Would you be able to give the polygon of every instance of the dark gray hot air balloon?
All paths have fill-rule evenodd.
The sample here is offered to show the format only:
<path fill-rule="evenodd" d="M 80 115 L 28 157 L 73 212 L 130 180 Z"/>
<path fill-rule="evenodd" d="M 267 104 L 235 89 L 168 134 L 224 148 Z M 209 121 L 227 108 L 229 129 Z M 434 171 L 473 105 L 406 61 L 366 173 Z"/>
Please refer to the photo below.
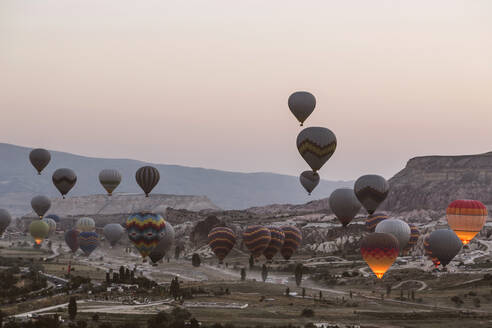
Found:
<path fill-rule="evenodd" d="M 313 111 L 316 105 L 316 101 L 315 97 L 311 93 L 303 91 L 298 91 L 291 94 L 288 100 L 288 105 L 292 113 L 297 119 L 300 123 L 302 127 L 304 122 Z"/>
<path fill-rule="evenodd" d="M 115 223 L 112 223 L 105 225 L 103 229 L 103 234 L 108 241 L 109 241 L 111 246 L 114 246 L 121 238 L 124 234 L 125 233 L 125 229 L 119 224 Z"/>
<path fill-rule="evenodd" d="M 451 262 L 452 259 L 458 254 L 461 249 L 463 244 L 455 232 L 449 229 L 440 229 L 432 232 L 429 237 L 428 241 L 432 256 L 436 257 L 444 267 Z"/>
<path fill-rule="evenodd" d="M 175 231 L 171 224 L 167 220 L 165 223 L 165 227 L 164 231 L 160 234 L 161 236 L 159 242 L 155 248 L 150 252 L 149 257 L 154 264 L 163 258 L 167 252 L 169 252 L 174 243 L 175 239 Z"/>
<path fill-rule="evenodd" d="M 33 198 L 32 197 L 31 204 L 32 208 L 37 215 L 42 219 L 44 215 L 49 210 L 51 206 L 51 202 L 49 198 L 48 198 L 44 196 L 40 195 Z"/>
<path fill-rule="evenodd" d="M 331 130 L 321 127 L 310 127 L 302 130 L 297 137 L 297 145 L 298 151 L 313 171 L 317 171 L 328 161 L 335 151 L 337 144 L 336 136 Z"/>
<path fill-rule="evenodd" d="M 148 195 L 157 184 L 159 182 L 160 176 L 159 171 L 155 168 L 151 166 L 145 166 L 138 169 L 136 173 L 136 180 L 138 184 L 144 192 L 147 198 Z"/>
<path fill-rule="evenodd" d="M 316 187 L 319 184 L 320 178 L 319 174 L 315 172 L 309 170 L 301 173 L 300 177 L 300 181 L 301 185 L 305 188 L 309 195 L 311 195 L 311 193 Z"/>
<path fill-rule="evenodd" d="M 332 211 L 340 221 L 344 227 L 348 225 L 359 212 L 361 208 L 361 205 L 356 196 L 353 190 L 348 188 L 340 188 L 333 191 L 329 198 L 329 204 Z"/>
<path fill-rule="evenodd" d="M 121 175 L 117 170 L 113 169 L 103 169 L 99 174 L 99 180 L 102 186 L 104 187 L 108 194 L 108 196 L 111 196 L 113 191 L 117 188 L 121 181 Z"/>
<path fill-rule="evenodd" d="M 375 231 L 377 233 L 388 233 L 393 235 L 398 240 L 400 252 L 406 247 L 410 239 L 411 231 L 410 226 L 405 222 L 399 219 L 386 219 L 377 224 Z"/>
<path fill-rule="evenodd" d="M 45 149 L 37 148 L 39 149 L 34 149 L 30 152 L 29 157 L 31 163 L 37 171 L 39 175 L 40 175 L 43 169 L 47 166 L 50 161 L 51 157 L 50 152 Z"/>
<path fill-rule="evenodd" d="M 385 200 L 388 194 L 389 190 L 389 185 L 387 181 L 382 176 L 376 175 L 365 175 L 358 178 L 354 186 L 354 191 L 359 201 L 369 214 L 373 214 L 381 203 Z"/>
<path fill-rule="evenodd" d="M 66 168 L 61 168 L 56 170 L 53 174 L 52 179 L 54 185 L 59 191 L 64 198 L 67 193 L 71 190 L 77 181 L 77 177 L 74 171 L 70 169 Z"/>
<path fill-rule="evenodd" d="M 10 214 L 7 210 L 3 209 L 0 209 L 0 236 L 2 235 L 10 224 L 12 219 Z"/>

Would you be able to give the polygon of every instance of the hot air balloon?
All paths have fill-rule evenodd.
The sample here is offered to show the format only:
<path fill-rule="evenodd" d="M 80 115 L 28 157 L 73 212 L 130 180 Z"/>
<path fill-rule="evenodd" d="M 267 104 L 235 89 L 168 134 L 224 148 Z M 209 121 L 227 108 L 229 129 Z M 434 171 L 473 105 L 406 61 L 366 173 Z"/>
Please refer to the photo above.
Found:
<path fill-rule="evenodd" d="M 11 217 L 10 213 L 6 210 L 4 209 L 0 209 L 0 236 L 2 235 L 10 224 L 11 222 Z"/>
<path fill-rule="evenodd" d="M 464 245 L 468 244 L 483 227 L 487 219 L 488 212 L 484 204 L 476 200 L 454 200 L 448 207 L 446 211 L 448 224 L 461 240 Z"/>
<path fill-rule="evenodd" d="M 58 215 L 54 214 L 50 214 L 43 217 L 52 219 L 57 223 L 61 222 L 60 221 L 60 217 Z"/>
<path fill-rule="evenodd" d="M 311 93 L 303 91 L 297 91 L 290 95 L 288 101 L 288 105 L 292 113 L 297 119 L 300 123 L 300 126 L 303 126 L 304 121 L 306 120 L 313 111 L 316 105 L 316 99 Z"/>
<path fill-rule="evenodd" d="M 119 224 L 115 223 L 111 223 L 106 225 L 105 225 L 103 229 L 103 234 L 108 241 L 109 241 L 111 246 L 114 246 L 121 238 L 125 232 L 125 229 Z"/>
<path fill-rule="evenodd" d="M 236 236 L 233 230 L 229 228 L 225 227 L 216 227 L 211 229 L 208 235 L 208 244 L 212 250 L 219 260 L 219 263 L 222 264 L 225 257 L 227 256 L 234 246 L 236 241 Z"/>
<path fill-rule="evenodd" d="M 418 228 L 413 224 L 409 224 L 410 230 L 410 238 L 404 250 L 404 253 L 408 253 L 417 243 L 420 235 L 420 232 Z"/>
<path fill-rule="evenodd" d="M 281 254 L 285 260 L 289 260 L 294 253 L 300 245 L 302 241 L 302 233 L 297 227 L 293 226 L 282 226 L 281 229 L 284 233 L 285 236 L 284 243 L 280 251 Z"/>
<path fill-rule="evenodd" d="M 29 231 L 31 235 L 35 241 L 36 245 L 40 245 L 42 242 L 49 234 L 50 229 L 47 223 L 41 220 L 35 220 L 30 223 L 29 227 Z"/>
<path fill-rule="evenodd" d="M 409 225 L 405 222 L 399 219 L 386 219 L 381 222 L 376 226 L 375 231 L 377 233 L 386 233 L 391 234 L 397 238 L 399 245 L 401 251 L 406 247 L 410 238 L 411 231 Z"/>
<path fill-rule="evenodd" d="M 281 250 L 285 240 L 285 233 L 280 229 L 282 228 L 272 227 L 267 227 L 270 231 L 271 236 L 271 240 L 268 246 L 264 251 L 263 254 L 268 261 L 271 261 L 276 254 Z"/>
<path fill-rule="evenodd" d="M 329 204 L 332 211 L 340 221 L 344 227 L 348 225 L 359 212 L 361 207 L 360 203 L 356 197 L 354 191 L 348 188 L 340 188 L 333 191 L 329 198 Z"/>
<path fill-rule="evenodd" d="M 84 231 L 79 233 L 79 240 L 80 248 L 84 253 L 87 257 L 88 256 L 96 249 L 99 244 L 99 237 L 97 233 L 95 232 L 88 232 Z"/>
<path fill-rule="evenodd" d="M 361 253 L 363 258 L 377 277 L 381 279 L 385 273 L 392 265 L 398 256 L 399 248 L 398 240 L 392 234 L 374 232 L 376 233 L 367 234 L 363 239 L 361 243 Z"/>
<path fill-rule="evenodd" d="M 370 215 L 369 215 L 366 220 L 366 227 L 369 232 L 374 232 L 377 225 L 378 224 L 382 221 L 388 219 L 388 217 L 386 214 L 382 213 L 374 213 Z"/>
<path fill-rule="evenodd" d="M 70 169 L 66 168 L 57 169 L 53 174 L 52 179 L 54 185 L 59 191 L 65 200 L 65 195 L 71 190 L 76 183 L 77 177 L 74 171 Z"/>
<path fill-rule="evenodd" d="M 440 263 L 445 267 L 459 252 L 461 249 L 463 244 L 458 237 L 452 230 L 446 229 L 439 229 L 432 232 L 429 237 L 429 246 L 432 252 L 432 255 L 439 259 Z"/>
<path fill-rule="evenodd" d="M 32 208 L 37 215 L 41 218 L 42 218 L 47 211 L 48 211 L 51 206 L 51 202 L 49 198 L 48 198 L 44 196 L 40 195 L 33 198 L 32 197 L 31 204 Z"/>
<path fill-rule="evenodd" d="M 174 229 L 170 223 L 166 220 L 164 230 L 161 234 L 159 242 L 154 249 L 150 252 L 149 257 L 153 263 L 156 263 L 164 257 L 165 255 L 171 248 L 174 243 L 175 237 L 175 233 Z"/>
<path fill-rule="evenodd" d="M 78 230 L 74 229 L 73 229 L 66 232 L 64 238 L 65 236 L 65 241 L 73 253 L 74 253 L 78 250 L 79 246 L 79 236 L 80 232 Z"/>
<path fill-rule="evenodd" d="M 428 233 L 424 238 L 423 242 L 424 250 L 426 255 L 433 263 L 436 269 L 440 264 L 440 262 L 438 258 L 434 256 L 431 249 L 430 248 L 429 239 L 430 235 Z"/>
<path fill-rule="evenodd" d="M 133 243 L 144 259 L 148 256 L 153 249 L 159 242 L 161 233 L 162 233 L 165 227 L 165 220 L 161 215 L 149 212 L 138 212 L 130 215 L 126 222 L 126 227 L 129 239 Z"/>
<path fill-rule="evenodd" d="M 158 170 L 151 166 L 145 166 L 138 169 L 136 173 L 136 180 L 138 184 L 144 192 L 147 198 L 152 189 L 158 184 L 160 179 L 160 175 Z"/>
<path fill-rule="evenodd" d="M 121 181 L 121 175 L 117 170 L 113 169 L 103 169 L 99 174 L 99 180 L 102 186 L 104 187 L 108 194 L 108 196 L 111 196 L 113 191 L 117 188 Z"/>
<path fill-rule="evenodd" d="M 46 222 L 48 224 L 49 228 L 49 236 L 51 236 L 56 230 L 56 223 L 53 219 L 49 218 L 43 218 L 42 221 Z"/>
<path fill-rule="evenodd" d="M 302 130 L 297 137 L 297 147 L 299 152 L 304 159 L 314 172 L 318 171 L 330 158 L 335 151 L 337 144 L 336 136 L 331 130 L 321 127 L 310 127 Z"/>
<path fill-rule="evenodd" d="M 271 235 L 269 229 L 262 226 L 254 225 L 246 228 L 242 235 L 244 244 L 248 249 L 251 253 L 253 257 L 257 258 L 261 256 L 266 248 L 267 248 L 271 240 Z"/>
<path fill-rule="evenodd" d="M 83 217 L 79 219 L 78 218 L 76 225 L 76 229 L 80 232 L 90 232 L 95 231 L 95 220 L 89 217 Z"/>
<path fill-rule="evenodd" d="M 311 195 L 311 193 L 316 187 L 319 184 L 320 178 L 319 174 L 315 172 L 311 171 L 308 170 L 301 173 L 300 177 L 300 181 L 301 185 L 305 188 L 309 195 Z"/>
<path fill-rule="evenodd" d="M 369 214 L 373 214 L 376 210 L 379 205 L 385 200 L 388 194 L 389 190 L 389 185 L 386 180 L 382 177 L 378 175 L 365 175 L 358 178 L 355 183 L 354 187 L 354 191 L 359 201 Z"/>
<path fill-rule="evenodd" d="M 30 152 L 29 157 L 31 163 L 37 171 L 39 175 L 40 175 L 43 169 L 47 166 L 50 161 L 51 157 L 50 152 L 44 149 L 38 148 L 39 149 L 34 149 Z"/>

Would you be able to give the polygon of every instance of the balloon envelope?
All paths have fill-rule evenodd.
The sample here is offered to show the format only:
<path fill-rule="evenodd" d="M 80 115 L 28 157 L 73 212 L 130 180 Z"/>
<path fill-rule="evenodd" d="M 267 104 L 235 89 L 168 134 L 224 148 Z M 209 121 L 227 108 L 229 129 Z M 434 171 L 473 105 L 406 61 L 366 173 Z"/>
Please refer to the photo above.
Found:
<path fill-rule="evenodd" d="M 43 217 L 52 219 L 57 223 L 61 222 L 60 221 L 60 217 L 58 215 L 54 214 L 50 214 Z"/>
<path fill-rule="evenodd" d="M 302 233 L 297 227 L 293 226 L 282 226 L 281 229 L 284 233 L 285 236 L 284 243 L 280 251 L 281 255 L 285 260 L 289 260 L 301 244 L 302 240 Z"/>
<path fill-rule="evenodd" d="M 381 203 L 385 200 L 388 194 L 389 190 L 389 185 L 387 181 L 382 177 L 378 175 L 365 175 L 358 178 L 355 183 L 354 187 L 354 191 L 359 201 L 369 214 L 373 214 Z"/>
<path fill-rule="evenodd" d="M 117 188 L 121 181 L 121 175 L 117 170 L 113 169 L 103 169 L 99 174 L 99 180 L 101 184 L 105 189 L 107 192 L 109 196 L 111 196 L 113 191 Z"/>
<path fill-rule="evenodd" d="M 79 246 L 86 256 L 88 256 L 96 249 L 99 244 L 99 240 L 98 235 L 96 232 L 88 232 L 84 231 L 79 233 Z"/>
<path fill-rule="evenodd" d="M 7 210 L 3 209 L 0 209 L 0 236 L 2 235 L 10 224 L 12 219 L 10 214 Z"/>
<path fill-rule="evenodd" d="M 271 240 L 268 246 L 264 251 L 263 254 L 267 260 L 271 261 L 276 254 L 282 249 L 285 239 L 285 234 L 282 230 L 281 228 L 273 227 L 267 227 L 270 231 L 271 236 Z"/>
<path fill-rule="evenodd" d="M 420 234 L 420 232 L 418 228 L 413 224 L 409 224 L 410 230 L 410 238 L 408 242 L 406 248 L 405 246 L 404 252 L 407 253 L 417 244 Z"/>
<path fill-rule="evenodd" d="M 386 214 L 382 213 L 373 213 L 368 216 L 366 220 L 366 227 L 369 232 L 374 232 L 376 227 L 380 222 L 389 218 Z"/>
<path fill-rule="evenodd" d="M 76 183 L 77 177 L 74 171 L 70 169 L 66 168 L 62 168 L 57 170 L 53 173 L 52 180 L 54 185 L 59 191 L 64 198 L 67 193 L 71 190 Z"/>
<path fill-rule="evenodd" d="M 41 218 L 42 218 L 47 211 L 48 211 L 51 206 L 51 202 L 49 198 L 48 198 L 44 196 L 40 195 L 32 198 L 31 203 L 32 208 L 37 215 Z"/>
<path fill-rule="evenodd" d="M 329 204 L 332 211 L 340 221 L 344 227 L 349 224 L 361 209 L 361 205 L 354 193 L 353 189 L 345 188 L 340 188 L 333 191 L 329 198 Z"/>
<path fill-rule="evenodd" d="M 139 213 L 134 213 L 129 216 L 126 222 L 126 227 L 129 239 L 133 243 L 144 259 L 145 259 L 156 246 L 160 240 L 160 236 L 165 227 L 165 220 L 161 215 L 149 212 L 137 212 Z"/>
<path fill-rule="evenodd" d="M 29 227 L 29 231 L 36 243 L 36 245 L 40 245 L 43 240 L 48 236 L 50 228 L 49 227 L 47 223 L 41 220 L 35 220 L 30 223 Z"/>
<path fill-rule="evenodd" d="M 377 232 L 366 235 L 361 242 L 361 253 L 363 258 L 377 277 L 381 279 L 385 273 L 392 265 L 398 256 L 399 250 L 398 240 L 393 235 L 385 233 L 378 233 Z"/>
<path fill-rule="evenodd" d="M 429 240 L 430 234 L 426 234 L 423 240 L 423 243 L 425 254 L 433 263 L 436 269 L 440 264 L 440 262 L 438 258 L 434 256 L 431 249 L 430 248 Z"/>
<path fill-rule="evenodd" d="M 49 235 L 51 236 L 56 230 L 56 223 L 53 219 L 49 218 L 43 218 L 42 221 L 46 222 L 48 224 L 49 228 Z"/>
<path fill-rule="evenodd" d="M 245 245 L 254 257 L 256 258 L 262 255 L 264 251 L 268 246 L 271 240 L 271 236 L 270 231 L 268 228 L 261 226 L 256 225 L 247 227 L 243 233 L 243 241 Z"/>
<path fill-rule="evenodd" d="M 149 257 L 153 263 L 155 263 L 162 259 L 165 255 L 170 250 L 174 243 L 175 237 L 175 233 L 174 229 L 170 223 L 167 220 L 165 223 L 165 227 L 163 231 L 160 236 L 160 240 L 154 249 L 150 252 Z"/>
<path fill-rule="evenodd" d="M 337 144 L 337 140 L 335 134 L 329 129 L 321 127 L 310 127 L 302 130 L 298 135 L 296 144 L 299 152 L 304 159 L 313 171 L 317 171 L 329 160 L 335 151 Z"/>
<path fill-rule="evenodd" d="M 476 200 L 456 200 L 449 205 L 446 212 L 448 224 L 461 240 L 463 244 L 468 244 L 483 227 L 487 219 L 488 212 L 484 204 Z"/>
<path fill-rule="evenodd" d="M 67 231 L 64 236 L 66 244 L 67 244 L 73 253 L 74 253 L 78 250 L 79 246 L 79 236 L 80 232 L 78 230 L 74 229 Z"/>
<path fill-rule="evenodd" d="M 456 234 L 452 230 L 446 229 L 439 229 L 432 232 L 429 237 L 429 246 L 432 252 L 432 255 L 439 259 L 440 263 L 445 267 L 459 252 L 461 249 L 463 244 Z"/>
<path fill-rule="evenodd" d="M 47 166 L 50 161 L 51 157 L 50 152 L 45 149 L 37 148 L 39 149 L 34 149 L 30 152 L 29 157 L 31 163 L 35 168 L 37 170 L 38 174 L 41 174 L 42 170 Z"/>
<path fill-rule="evenodd" d="M 405 222 L 399 219 L 389 219 L 381 221 L 376 227 L 375 230 L 376 233 L 386 233 L 391 234 L 397 238 L 401 252 L 406 246 L 410 238 L 411 231 L 409 225 Z"/>
<path fill-rule="evenodd" d="M 315 172 L 311 171 L 308 170 L 301 173 L 300 178 L 300 182 L 301 184 L 305 189 L 308 193 L 310 195 L 311 193 L 316 187 L 319 184 L 320 178 L 319 174 Z"/>
<path fill-rule="evenodd" d="M 76 225 L 76 229 L 81 232 L 90 232 L 95 231 L 95 220 L 89 217 L 83 217 L 79 219 L 78 218 Z"/>
<path fill-rule="evenodd" d="M 156 186 L 160 179 L 160 175 L 158 170 L 151 166 L 145 166 L 138 169 L 136 173 L 136 180 L 138 184 L 144 192 L 147 198 L 154 187 Z"/>
<path fill-rule="evenodd" d="M 236 241 L 236 236 L 233 230 L 227 227 L 216 227 L 211 229 L 208 235 L 208 244 L 213 252 L 219 260 L 221 264 L 226 256 L 227 256 L 234 246 Z"/>
<path fill-rule="evenodd" d="M 111 246 L 114 246 L 121 238 L 124 234 L 125 233 L 125 229 L 119 224 L 115 223 L 112 223 L 105 225 L 103 229 L 103 234 L 108 241 L 109 241 Z"/>
<path fill-rule="evenodd" d="M 316 101 L 315 97 L 311 93 L 304 91 L 297 91 L 290 95 L 288 101 L 288 106 L 292 113 L 297 119 L 301 123 L 301 127 L 304 122 L 309 116 L 313 111 L 316 105 Z"/>

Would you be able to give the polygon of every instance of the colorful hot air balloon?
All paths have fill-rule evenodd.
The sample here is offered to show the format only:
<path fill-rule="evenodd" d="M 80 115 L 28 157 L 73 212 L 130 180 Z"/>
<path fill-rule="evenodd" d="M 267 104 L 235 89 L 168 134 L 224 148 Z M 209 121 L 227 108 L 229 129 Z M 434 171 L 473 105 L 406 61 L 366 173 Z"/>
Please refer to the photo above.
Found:
<path fill-rule="evenodd" d="M 225 257 L 227 256 L 234 246 L 236 241 L 236 236 L 233 230 L 229 228 L 225 227 L 216 227 L 211 229 L 208 235 L 208 244 L 213 252 L 217 257 L 219 259 L 219 263 L 222 264 Z"/>
<path fill-rule="evenodd" d="M 361 207 L 360 203 L 356 197 L 354 191 L 348 188 L 340 188 L 333 191 L 329 198 L 329 204 L 332 211 L 340 221 L 344 227 L 348 225 L 359 212 Z"/>
<path fill-rule="evenodd" d="M 130 215 L 126 222 L 126 227 L 129 239 L 135 246 L 144 260 L 156 246 L 159 242 L 161 234 L 165 228 L 165 220 L 161 215 L 149 212 L 139 212 Z"/>
<path fill-rule="evenodd" d="M 319 174 L 315 172 L 311 171 L 308 170 L 301 173 L 300 177 L 300 181 L 301 185 L 305 188 L 309 195 L 311 195 L 311 193 L 316 187 L 319 184 L 320 178 Z"/>
<path fill-rule="evenodd" d="M 70 169 L 66 168 L 57 169 L 53 174 L 52 179 L 54 185 L 59 191 L 65 200 L 65 195 L 71 190 L 76 183 L 77 177 L 74 171 Z"/>
<path fill-rule="evenodd" d="M 150 252 L 149 257 L 153 263 L 156 263 L 164 257 L 167 252 L 171 249 L 174 243 L 175 239 L 175 231 L 171 224 L 166 220 L 164 230 L 161 234 L 159 242 L 154 249 Z"/>
<path fill-rule="evenodd" d="M 99 180 L 102 186 L 104 187 L 108 194 L 108 196 L 111 196 L 113 191 L 117 188 L 120 183 L 122 178 L 120 173 L 117 170 L 113 169 L 103 169 L 99 174 Z"/>
<path fill-rule="evenodd" d="M 89 217 L 81 217 L 83 218 L 79 218 L 76 223 L 76 229 L 81 232 L 90 232 L 95 231 L 95 220 Z"/>
<path fill-rule="evenodd" d="M 254 225 L 246 228 L 242 235 L 244 244 L 248 249 L 251 253 L 253 257 L 257 258 L 262 255 L 263 251 L 267 248 L 271 240 L 271 235 L 269 229 L 262 226 Z"/>
<path fill-rule="evenodd" d="M 409 224 L 410 230 L 410 238 L 408 242 L 406 248 L 405 246 L 404 253 L 406 254 L 417 244 L 420 234 L 420 232 L 418 228 L 413 224 Z"/>
<path fill-rule="evenodd" d="M 51 202 L 49 198 L 48 198 L 44 196 L 40 195 L 32 198 L 31 203 L 32 208 L 37 215 L 41 218 L 42 218 L 47 211 L 48 211 L 51 206 Z"/>
<path fill-rule="evenodd" d="M 46 222 L 48 224 L 49 228 L 49 236 L 51 236 L 56 230 L 56 223 L 53 219 L 49 218 L 43 218 L 42 221 Z"/>
<path fill-rule="evenodd" d="M 488 212 L 484 204 L 476 200 L 454 200 L 448 207 L 446 211 L 448 224 L 461 240 L 464 245 L 468 244 L 483 227 L 487 219 Z"/>
<path fill-rule="evenodd" d="M 7 210 L 3 209 L 0 209 L 0 236 L 2 235 L 10 224 L 12 219 L 10 214 Z"/>
<path fill-rule="evenodd" d="M 354 191 L 359 201 L 369 214 L 373 214 L 381 203 L 385 200 L 388 194 L 389 190 L 389 185 L 387 181 L 382 177 L 378 175 L 365 175 L 358 178 L 355 183 L 354 187 Z"/>
<path fill-rule="evenodd" d="M 331 157 L 335 151 L 337 144 L 336 136 L 331 130 L 321 127 L 310 127 L 302 130 L 297 137 L 297 147 L 299 152 L 304 159 L 314 172 L 318 171 Z"/>
<path fill-rule="evenodd" d="M 397 238 L 401 252 L 406 247 L 410 238 L 411 231 L 409 225 L 405 222 L 399 219 L 388 219 L 382 221 L 376 226 L 375 231 L 377 233 L 386 233 L 391 234 Z"/>
<path fill-rule="evenodd" d="M 430 248 L 429 240 L 430 234 L 426 234 L 423 240 L 423 242 L 424 250 L 426 255 L 433 263 L 436 269 L 440 264 L 440 262 L 438 258 L 434 256 L 431 249 Z"/>
<path fill-rule="evenodd" d="M 439 229 L 432 232 L 429 237 L 429 246 L 432 252 L 432 255 L 439 259 L 440 262 L 444 267 L 458 254 L 461 249 L 463 244 L 458 237 L 452 230 L 446 229 Z"/>
<path fill-rule="evenodd" d="M 30 223 L 29 227 L 29 231 L 31 235 L 35 241 L 36 245 L 40 245 L 45 238 L 49 235 L 49 231 L 50 229 L 47 223 L 41 220 L 35 220 Z"/>
<path fill-rule="evenodd" d="M 301 244 L 302 240 L 302 233 L 297 227 L 293 226 L 282 226 L 281 229 L 284 233 L 285 236 L 284 243 L 280 251 L 281 254 L 285 260 L 289 260 L 294 253 Z"/>
<path fill-rule="evenodd" d="M 385 233 L 378 233 L 377 232 L 366 235 L 361 242 L 361 253 L 363 258 L 377 277 L 381 279 L 385 273 L 391 266 L 397 258 L 399 251 L 399 247 L 398 240 L 393 235 Z"/>
<path fill-rule="evenodd" d="M 111 246 L 114 246 L 121 238 L 125 232 L 125 229 L 119 224 L 115 223 L 111 223 L 106 225 L 105 225 L 103 229 L 103 234 L 108 241 L 109 241 Z"/>
<path fill-rule="evenodd" d="M 97 233 L 95 232 L 88 232 L 84 231 L 79 233 L 79 246 L 86 256 L 88 256 L 96 249 L 99 244 L 99 237 Z"/>
<path fill-rule="evenodd" d="M 285 234 L 282 230 L 281 228 L 273 227 L 267 227 L 270 231 L 271 236 L 271 240 L 268 246 L 264 251 L 263 254 L 268 261 L 271 261 L 276 254 L 281 250 L 285 240 Z"/>
<path fill-rule="evenodd" d="M 304 121 L 306 120 L 313 111 L 316 105 L 316 100 L 314 96 L 310 93 L 305 91 L 297 91 L 290 95 L 288 101 L 288 105 L 292 113 L 297 119 L 300 122 L 300 126 L 303 126 Z"/>
<path fill-rule="evenodd" d="M 160 179 L 160 175 L 158 170 L 151 166 L 145 166 L 138 169 L 136 173 L 136 180 L 138 184 L 144 192 L 147 198 L 152 190 L 158 183 Z"/>
<path fill-rule="evenodd" d="M 39 149 L 34 149 L 30 152 L 29 157 L 31 164 L 34 166 L 38 173 L 40 175 L 43 169 L 47 166 L 50 161 L 51 157 L 50 152 L 44 149 L 38 148 Z"/>
<path fill-rule="evenodd" d="M 80 232 L 78 230 L 74 229 L 73 229 L 66 232 L 64 237 L 67 245 L 71 250 L 74 253 L 78 250 L 79 246 L 79 236 Z"/>
<path fill-rule="evenodd" d="M 50 214 L 43 217 L 52 219 L 57 223 L 61 222 L 60 221 L 60 217 L 58 215 L 54 214 Z"/>
<path fill-rule="evenodd" d="M 369 215 L 366 220 L 366 227 L 369 232 L 374 232 L 377 225 L 378 224 L 382 221 L 388 219 L 388 217 L 386 214 L 382 213 L 374 213 L 370 215 Z"/>

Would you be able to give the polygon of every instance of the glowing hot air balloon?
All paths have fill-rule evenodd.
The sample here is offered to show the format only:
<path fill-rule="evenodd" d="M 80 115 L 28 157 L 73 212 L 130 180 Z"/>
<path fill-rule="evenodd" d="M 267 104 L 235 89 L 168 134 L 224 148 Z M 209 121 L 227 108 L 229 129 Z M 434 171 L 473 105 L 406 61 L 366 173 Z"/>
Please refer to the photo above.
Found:
<path fill-rule="evenodd" d="M 245 245 L 251 253 L 253 257 L 257 258 L 262 255 L 264 251 L 270 243 L 271 239 L 271 234 L 269 229 L 262 226 L 255 225 L 247 227 L 243 234 L 243 240 Z"/>
<path fill-rule="evenodd" d="M 30 223 L 29 227 L 29 231 L 31 235 L 35 241 L 36 245 L 40 245 L 42 242 L 49 234 L 50 229 L 47 223 L 41 220 L 35 220 Z"/>
<path fill-rule="evenodd" d="M 227 256 L 234 246 L 236 241 L 236 236 L 233 230 L 229 228 L 225 227 L 216 227 L 211 229 L 208 235 L 208 244 L 212 250 L 219 260 L 219 263 L 222 264 L 225 257 Z"/>
<path fill-rule="evenodd" d="M 464 245 L 468 244 L 483 227 L 487 219 L 488 212 L 484 204 L 476 200 L 455 200 L 447 208 L 446 212 L 448 224 L 461 240 Z"/>
<path fill-rule="evenodd" d="M 361 242 L 361 253 L 363 258 L 378 278 L 381 279 L 385 273 L 392 265 L 398 256 L 399 250 L 398 240 L 393 235 L 385 233 L 378 233 L 377 232 L 366 235 Z"/>

